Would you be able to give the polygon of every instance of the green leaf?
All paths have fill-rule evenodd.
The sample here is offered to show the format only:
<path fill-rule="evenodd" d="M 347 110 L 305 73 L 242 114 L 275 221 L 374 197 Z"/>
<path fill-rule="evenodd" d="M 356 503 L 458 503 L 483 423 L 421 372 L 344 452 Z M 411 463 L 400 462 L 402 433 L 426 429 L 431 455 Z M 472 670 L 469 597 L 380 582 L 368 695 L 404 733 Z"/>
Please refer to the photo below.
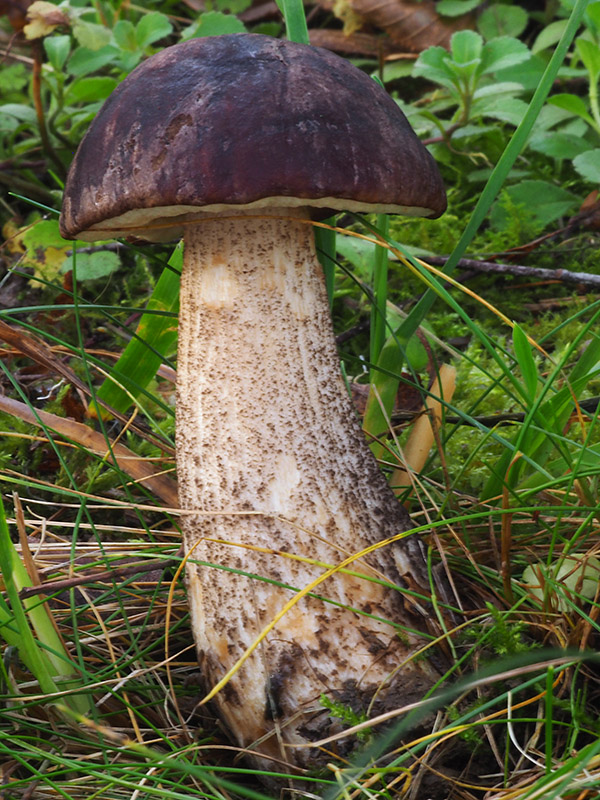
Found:
<path fill-rule="evenodd" d="M 594 121 L 589 113 L 585 102 L 579 97 L 575 95 L 567 93 L 559 93 L 548 98 L 548 103 L 555 106 L 566 110 L 575 115 L 580 117 L 593 126 Z"/>
<path fill-rule="evenodd" d="M 34 275 L 49 280 L 55 279 L 58 274 L 66 272 L 72 269 L 72 257 L 66 254 L 77 247 L 87 246 L 85 242 L 65 240 L 61 237 L 57 218 L 49 220 L 39 220 L 35 224 L 28 226 L 22 238 L 22 242 L 26 249 L 24 256 L 24 264 L 34 269 Z M 108 251 L 98 251 L 90 254 L 84 253 L 77 255 L 77 275 L 80 280 L 89 280 L 106 276 L 120 267 L 120 260 L 116 253 Z"/>
<path fill-rule="evenodd" d="M 215 11 L 209 11 L 200 15 L 196 21 L 182 31 L 181 39 L 184 41 L 194 38 L 244 32 L 246 30 L 244 24 L 235 16 Z"/>
<path fill-rule="evenodd" d="M 15 63 L 4 66 L 0 72 L 0 95 L 8 96 L 11 93 L 16 93 L 25 88 L 29 82 L 29 74 L 26 70 L 25 65 L 21 63 Z M 44 42 L 48 41 L 45 38 Z"/>
<path fill-rule="evenodd" d="M 100 251 L 91 253 L 81 253 L 76 256 L 75 266 L 78 281 L 94 280 L 104 277 L 118 270 L 121 264 L 119 257 L 116 253 L 109 251 Z M 71 255 L 66 258 L 61 268 L 61 272 L 65 273 L 74 269 L 73 256 Z"/>
<path fill-rule="evenodd" d="M 39 248 L 54 248 L 61 249 L 67 247 L 72 248 L 74 243 L 63 239 L 60 235 L 58 221 L 54 219 L 50 220 L 41 220 L 28 227 L 23 237 L 23 242 L 28 250 L 34 251 Z"/>
<path fill-rule="evenodd" d="M 342 236 L 337 236 L 336 245 L 336 249 L 338 253 L 348 260 L 357 272 L 359 277 L 364 281 L 369 279 L 375 251 L 376 245 L 372 242 L 350 236 Z"/>
<path fill-rule="evenodd" d="M 15 118 L 22 122 L 37 123 L 37 117 L 35 111 L 32 107 L 22 104 L 9 103 L 0 106 L 0 112 L 6 114 Z"/>
<path fill-rule="evenodd" d="M 600 49 L 595 43 L 581 37 L 575 41 L 577 51 L 583 63 L 590 75 L 590 80 L 594 83 L 596 83 L 600 74 Z"/>
<path fill-rule="evenodd" d="M 477 33 L 470 30 L 462 30 L 452 35 L 450 44 L 452 60 L 458 65 L 474 65 L 478 63 L 482 53 L 483 47 L 483 38 Z"/>
<path fill-rule="evenodd" d="M 144 54 L 141 49 L 137 49 L 134 51 L 121 51 L 120 56 L 115 60 L 115 64 L 123 70 L 127 74 L 131 72 L 138 64 L 142 59 Z"/>
<path fill-rule="evenodd" d="M 70 52 L 71 44 L 71 38 L 67 35 L 58 35 L 44 38 L 43 42 L 45 51 L 48 57 L 50 63 L 54 70 L 61 72 Z"/>
<path fill-rule="evenodd" d="M 587 25 L 592 29 L 596 35 L 600 29 L 600 2 L 591 2 L 587 7 L 585 16 Z"/>
<path fill-rule="evenodd" d="M 2 113 L 2 110 L 0 108 L 0 132 L 5 135 L 13 132 L 19 128 L 20 123 L 15 117 Z"/>
<path fill-rule="evenodd" d="M 252 4 L 252 0 L 215 0 L 214 5 L 214 10 L 237 15 L 249 8 Z"/>
<path fill-rule="evenodd" d="M 494 83 L 482 86 L 474 92 L 473 97 L 475 101 L 483 98 L 496 97 L 499 95 L 507 95 L 513 98 L 524 90 L 520 83 L 507 81 L 498 82 L 494 81 Z"/>
<path fill-rule="evenodd" d="M 474 9 L 481 4 L 481 0 L 440 0 L 436 4 L 436 12 L 443 16 L 454 17 L 465 14 Z"/>
<path fill-rule="evenodd" d="M 576 156 L 573 160 L 573 166 L 582 177 L 586 180 L 595 183 L 600 183 L 600 149 L 593 149 Z"/>
<path fill-rule="evenodd" d="M 524 384 L 524 396 L 526 400 L 530 404 L 534 402 L 536 396 L 538 385 L 538 370 L 532 352 L 532 347 L 521 327 L 515 323 L 513 330 L 513 346 L 516 359 L 520 369 Z"/>
<path fill-rule="evenodd" d="M 48 220 L 40 220 L 27 228 L 22 238 L 22 242 L 26 249 L 23 259 L 24 265 L 33 269 L 32 286 L 37 284 L 36 278 L 40 278 L 46 281 L 53 281 L 57 279 L 68 252 L 75 246 L 73 242 L 64 239 L 60 236 L 57 218 Z"/>
<path fill-rule="evenodd" d="M 504 193 L 514 205 L 521 206 L 528 212 L 541 228 L 553 222 L 563 215 L 572 212 L 577 204 L 577 198 L 565 189 L 548 182 L 540 180 L 526 180 L 505 189 Z M 507 215 L 501 201 L 497 202 L 492 208 L 490 219 L 491 226 L 502 231 L 506 223 Z"/>
<path fill-rule="evenodd" d="M 472 116 L 483 116 L 509 123 L 515 127 L 519 125 L 527 112 L 528 104 L 519 99 L 501 95 L 497 97 L 485 97 L 473 103 Z"/>
<path fill-rule="evenodd" d="M 87 22 L 79 19 L 73 23 L 73 33 L 79 45 L 93 51 L 97 51 L 108 45 L 112 38 L 111 31 L 103 25 Z"/>
<path fill-rule="evenodd" d="M 546 132 L 532 137 L 529 143 L 529 148 L 536 152 L 539 152 L 554 159 L 572 159 L 589 149 L 589 144 L 581 137 L 563 133 L 551 132 Z"/>
<path fill-rule="evenodd" d="M 537 121 L 535 132 L 533 136 L 537 135 L 540 131 L 548 131 L 560 124 L 569 120 L 578 123 L 583 121 L 578 119 L 574 119 L 570 112 L 553 104 L 547 103 L 541 111 Z"/>
<path fill-rule="evenodd" d="M 530 92 L 534 92 L 539 84 L 546 68 L 546 59 L 541 56 L 531 56 L 528 60 L 514 66 L 495 71 L 494 78 L 500 81 L 516 81 L 522 85 L 524 89 Z"/>
<path fill-rule="evenodd" d="M 529 565 L 523 573 L 521 580 L 526 584 L 528 593 L 535 598 L 548 604 L 549 609 L 564 611 L 568 610 L 572 604 L 579 605 L 584 601 L 594 599 L 600 575 L 600 561 L 595 557 L 588 558 L 586 554 L 572 554 L 564 558 L 560 558 L 551 565 L 541 562 Z"/>
<path fill-rule="evenodd" d="M 405 349 L 406 361 L 416 373 L 426 369 L 429 363 L 429 355 L 424 345 L 418 336 L 413 336 L 408 342 Z"/>
<path fill-rule="evenodd" d="M 544 50 L 555 46 L 562 36 L 568 24 L 568 20 L 563 19 L 552 22 L 548 25 L 544 27 L 538 35 L 532 47 L 532 53 L 536 54 Z"/>
<path fill-rule="evenodd" d="M 128 20 L 119 20 L 115 25 L 113 29 L 113 36 L 115 42 L 121 50 L 132 52 L 136 51 L 138 49 L 135 26 Z"/>
<path fill-rule="evenodd" d="M 483 49 L 482 59 L 481 74 L 488 74 L 524 63 L 532 56 L 527 46 L 519 40 L 508 36 L 503 36 L 486 43 Z"/>
<path fill-rule="evenodd" d="M 144 49 L 158 40 L 168 37 L 172 33 L 173 27 L 167 16 L 159 12 L 152 12 L 142 16 L 136 27 L 135 34 L 138 46 L 142 49 Z"/>
<path fill-rule="evenodd" d="M 101 77 L 96 76 L 79 78 L 73 81 L 65 93 L 65 100 L 68 105 L 80 103 L 87 103 L 105 100 L 114 90 L 119 82 L 115 78 Z"/>
<path fill-rule="evenodd" d="M 385 62 L 383 68 L 383 82 L 387 83 L 401 79 L 410 76 L 414 65 L 405 60 L 399 60 L 397 61 Z"/>
<path fill-rule="evenodd" d="M 413 77 L 421 77 L 452 89 L 456 88 L 459 84 L 456 74 L 448 66 L 450 59 L 448 52 L 444 48 L 437 46 L 433 46 L 422 52 L 415 63 L 413 70 Z"/>
<path fill-rule="evenodd" d="M 98 70 L 110 63 L 115 61 L 119 54 L 119 50 L 113 45 L 108 45 L 95 51 L 85 47 L 79 47 L 73 53 L 67 64 L 67 70 L 71 75 L 78 76 L 85 75 Z"/>
<path fill-rule="evenodd" d="M 385 433 L 389 428 L 389 415 L 394 403 L 398 390 L 401 370 L 406 356 L 405 351 L 406 343 L 400 342 L 393 337 L 389 337 L 381 350 L 376 368 L 371 368 L 371 386 L 367 401 L 363 423 L 363 428 L 369 436 L 377 437 Z M 376 455 L 381 454 L 381 447 L 378 442 L 373 442 L 372 449 Z"/>
<path fill-rule="evenodd" d="M 484 10 L 478 20 L 477 26 L 479 31 L 486 40 L 488 40 L 503 36 L 516 37 L 520 36 L 525 29 L 528 23 L 528 14 L 522 7 L 500 3 L 491 6 Z"/>

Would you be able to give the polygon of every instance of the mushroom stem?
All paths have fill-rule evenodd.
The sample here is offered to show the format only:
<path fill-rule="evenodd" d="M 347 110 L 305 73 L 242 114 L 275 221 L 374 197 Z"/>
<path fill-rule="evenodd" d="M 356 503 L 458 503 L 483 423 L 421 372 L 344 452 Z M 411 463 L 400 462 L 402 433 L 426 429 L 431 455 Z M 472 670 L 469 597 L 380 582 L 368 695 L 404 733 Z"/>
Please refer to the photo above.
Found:
<path fill-rule="evenodd" d="M 396 500 L 368 449 L 341 376 L 322 272 L 315 253 L 311 226 L 297 218 L 305 212 L 272 209 L 273 216 L 222 214 L 186 228 L 179 331 L 177 425 L 177 463 L 181 508 L 199 513 L 182 515 L 184 541 L 188 552 L 187 581 L 193 628 L 204 674 L 210 686 L 220 680 L 291 597 L 332 565 L 372 544 L 411 528 L 410 518 Z M 428 585 L 418 538 L 411 537 L 356 562 L 353 572 L 335 573 L 317 588 L 320 597 L 304 596 L 286 615 L 215 698 L 219 712 L 238 744 L 298 766 L 315 765 L 315 752 L 286 746 L 315 740 L 340 729 L 320 702 L 322 693 L 358 711 L 378 713 L 419 698 L 437 675 L 428 661 L 406 662 L 422 641 L 414 629 L 425 625 L 409 596 L 372 578 L 420 591 Z M 218 565 L 244 572 L 231 574 Z"/>

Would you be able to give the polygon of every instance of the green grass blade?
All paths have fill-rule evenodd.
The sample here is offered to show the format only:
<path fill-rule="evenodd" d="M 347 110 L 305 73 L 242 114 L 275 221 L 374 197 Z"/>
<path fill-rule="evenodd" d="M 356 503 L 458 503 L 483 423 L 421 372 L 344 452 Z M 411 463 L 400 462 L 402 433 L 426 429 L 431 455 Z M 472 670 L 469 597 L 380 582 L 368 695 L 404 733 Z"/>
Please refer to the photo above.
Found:
<path fill-rule="evenodd" d="M 524 384 L 523 388 L 524 396 L 529 403 L 533 403 L 535 399 L 538 385 L 538 370 L 532 352 L 532 346 L 521 327 L 515 323 L 513 330 L 513 344 L 515 356 L 520 369 Z"/>
<path fill-rule="evenodd" d="M 328 228 L 315 227 L 314 231 L 317 254 L 323 270 L 329 302 L 331 307 L 333 300 L 335 272 L 336 244 L 336 235 L 335 231 Z M 324 222 L 334 225 L 334 219 L 329 219 Z"/>
<path fill-rule="evenodd" d="M 387 339 L 381 350 L 375 367 L 371 368 L 370 388 L 363 420 L 363 428 L 366 433 L 374 437 L 380 436 L 389 430 L 389 422 L 399 386 L 399 375 L 405 359 L 404 354 L 407 343 L 394 334 Z M 371 446 L 377 458 L 382 455 L 381 446 L 376 442 Z"/>
<path fill-rule="evenodd" d="M 388 277 L 389 251 L 384 247 L 376 247 L 374 256 L 372 285 L 373 289 L 373 302 L 371 310 L 370 364 L 377 364 L 387 335 L 386 327 L 387 323 L 387 283 Z M 389 232 L 389 215 L 378 215 L 377 228 L 385 238 Z"/>
<path fill-rule="evenodd" d="M 56 673 L 47 654 L 38 645 L 34 638 L 28 623 L 26 612 L 20 599 L 15 576 L 15 562 L 13 557 L 14 549 L 7 526 L 3 503 L 0 498 L 0 566 L 7 596 L 12 608 L 12 612 L 18 631 L 17 646 L 23 660 L 38 680 L 41 690 L 45 693 L 52 694 L 58 692 L 58 688 L 52 676 Z"/>
<path fill-rule="evenodd" d="M 545 771 L 547 776 L 552 772 L 553 764 L 553 754 L 554 738 L 553 725 L 554 713 L 553 702 L 554 698 L 553 687 L 555 671 L 552 666 L 548 666 L 546 677 L 545 712 Z"/>
<path fill-rule="evenodd" d="M 287 38 L 291 41 L 309 45 L 309 38 L 307 24 L 302 0 L 280 0 L 280 5 L 285 21 Z"/>
<path fill-rule="evenodd" d="M 513 448 L 502 454 L 481 492 L 482 500 L 499 496 L 507 482 L 509 488 L 513 489 L 523 480 L 522 488 L 531 484 L 532 478 L 524 476 L 525 464 L 515 465 L 509 470 L 515 451 L 522 452 L 540 473 L 556 448 L 556 444 L 573 410 L 575 401 L 579 399 L 586 386 L 599 375 L 598 364 L 600 360 L 600 340 L 593 332 L 598 320 L 596 313 L 587 324 L 583 325 L 579 334 L 570 345 L 561 362 L 557 364 L 545 380 L 538 394 L 526 408 L 527 416 L 513 439 Z M 563 386 L 557 391 L 551 393 L 552 387 L 556 386 L 560 377 L 564 377 L 565 367 L 573 358 L 584 340 L 589 337 L 589 342 L 582 354 L 578 357 Z M 535 485 L 535 472 L 532 480 Z"/>
<path fill-rule="evenodd" d="M 147 310 L 154 313 L 147 313 L 142 316 L 135 335 L 127 345 L 119 359 L 97 393 L 97 397 L 119 412 L 125 413 L 131 404 L 131 396 L 138 397 L 154 377 L 165 356 L 174 349 L 177 339 L 177 316 L 179 304 L 179 275 L 182 265 L 183 251 L 181 243 L 174 251 L 158 280 L 147 306 Z"/>
<path fill-rule="evenodd" d="M 3 504 L 0 497 L 0 569 L 11 608 L 12 614 L 3 598 L 0 604 L 0 623 L 5 622 L 0 629 L 0 635 L 10 644 L 17 646 L 23 661 L 36 677 L 43 692 L 50 694 L 66 689 L 76 688 L 78 682 L 73 680 L 74 666 L 66 651 L 44 604 L 37 598 L 31 598 L 21 601 L 19 593 L 22 589 L 32 585 L 30 578 L 18 555 L 10 537 Z M 72 710 L 82 714 L 89 713 L 92 709 L 91 701 L 84 695 L 74 695 L 66 698 L 65 702 Z M 10 618 L 14 619 L 18 632 L 8 623 Z M 37 634 L 37 642 L 31 630 L 30 623 Z M 57 684 L 55 678 L 66 679 Z"/>
<path fill-rule="evenodd" d="M 395 396 L 398 389 L 402 366 L 407 362 L 406 353 L 412 343 L 410 338 L 405 335 L 406 326 L 404 321 L 390 336 L 383 347 L 378 360 L 372 369 L 371 390 L 367 402 L 363 424 L 365 432 L 377 438 L 388 429 Z M 365 220 L 361 219 L 364 225 L 373 232 L 377 232 L 380 237 L 405 258 L 419 275 L 424 284 L 460 316 L 466 327 L 479 340 L 493 360 L 504 373 L 508 385 L 513 385 L 518 392 L 522 391 L 521 384 L 506 365 L 505 354 L 500 354 L 496 343 L 492 342 L 483 330 L 473 322 L 465 311 L 437 277 L 431 273 L 398 243 L 381 230 L 377 230 Z M 380 455 L 380 445 L 375 443 L 372 448 L 376 455 Z"/>

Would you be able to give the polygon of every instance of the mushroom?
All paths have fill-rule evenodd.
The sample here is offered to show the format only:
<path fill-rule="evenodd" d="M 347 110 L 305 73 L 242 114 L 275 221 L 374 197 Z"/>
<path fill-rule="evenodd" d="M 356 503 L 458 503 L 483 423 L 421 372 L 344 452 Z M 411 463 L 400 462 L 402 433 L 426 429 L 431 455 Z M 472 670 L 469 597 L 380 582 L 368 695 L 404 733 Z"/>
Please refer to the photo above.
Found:
<path fill-rule="evenodd" d="M 294 595 L 352 555 L 412 528 L 410 518 L 395 498 L 366 443 L 341 376 L 322 273 L 315 251 L 311 217 L 341 210 L 439 216 L 445 209 L 445 193 L 435 164 L 392 99 L 375 81 L 341 58 L 324 50 L 250 33 L 197 39 L 167 48 L 142 64 L 114 91 L 95 118 L 74 159 L 65 188 L 61 235 L 90 241 L 133 235 L 155 242 L 185 236 L 179 326 L 176 447 L 182 532 L 187 553 L 186 577 L 194 638 L 207 687 L 214 686 L 246 655 L 246 659 L 213 699 L 232 740 L 256 754 L 254 762 L 272 767 L 274 758 L 294 767 L 309 767 L 332 758 L 306 745 L 341 729 L 321 697 L 357 712 L 376 714 L 419 698 L 439 675 L 430 659 L 410 659 L 423 643 L 429 611 L 414 593 L 430 593 L 420 538 L 412 534 L 333 573 L 288 608 L 249 656 L 247 650 Z M 345 754 L 350 744 L 332 745 Z"/>

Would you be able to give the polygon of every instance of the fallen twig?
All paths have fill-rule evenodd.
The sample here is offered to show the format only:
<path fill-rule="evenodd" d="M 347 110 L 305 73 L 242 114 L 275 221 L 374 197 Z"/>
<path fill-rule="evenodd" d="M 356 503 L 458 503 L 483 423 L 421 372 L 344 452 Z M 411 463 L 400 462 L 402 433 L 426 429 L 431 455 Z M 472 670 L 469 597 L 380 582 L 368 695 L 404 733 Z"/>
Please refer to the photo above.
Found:
<path fill-rule="evenodd" d="M 513 422 L 523 422 L 527 416 L 524 412 L 508 412 L 495 415 L 481 416 L 476 416 L 469 418 L 446 414 L 443 419 L 446 424 L 459 425 L 481 425 L 490 428 L 500 424 L 507 424 Z M 407 411 L 401 410 L 393 413 L 391 419 L 392 424 L 396 425 L 411 421 L 423 414 L 423 410 L 415 411 Z M 577 406 L 584 413 L 590 415 L 595 415 L 600 404 L 600 397 L 592 397 L 578 402 Z M 573 406 L 573 413 L 577 412 L 574 404 Z"/>
<path fill-rule="evenodd" d="M 509 264 L 463 258 L 459 260 L 457 266 L 462 269 L 474 270 L 479 272 L 499 274 L 505 274 L 542 280 L 558 281 L 563 283 L 576 284 L 582 284 L 600 287 L 600 275 L 582 272 L 577 272 L 564 269 L 553 269 L 533 267 L 515 264 Z M 443 266 L 449 258 L 445 256 L 430 256 L 426 260 L 434 266 Z"/>
<path fill-rule="evenodd" d="M 158 570 L 164 571 L 180 564 L 180 558 L 175 558 L 145 561 L 123 566 L 108 570 L 93 572 L 86 572 L 70 578 L 42 583 L 22 589 L 19 596 L 23 599 L 41 594 L 50 595 L 86 584 L 93 584 L 105 581 L 115 581 L 130 576 Z"/>

